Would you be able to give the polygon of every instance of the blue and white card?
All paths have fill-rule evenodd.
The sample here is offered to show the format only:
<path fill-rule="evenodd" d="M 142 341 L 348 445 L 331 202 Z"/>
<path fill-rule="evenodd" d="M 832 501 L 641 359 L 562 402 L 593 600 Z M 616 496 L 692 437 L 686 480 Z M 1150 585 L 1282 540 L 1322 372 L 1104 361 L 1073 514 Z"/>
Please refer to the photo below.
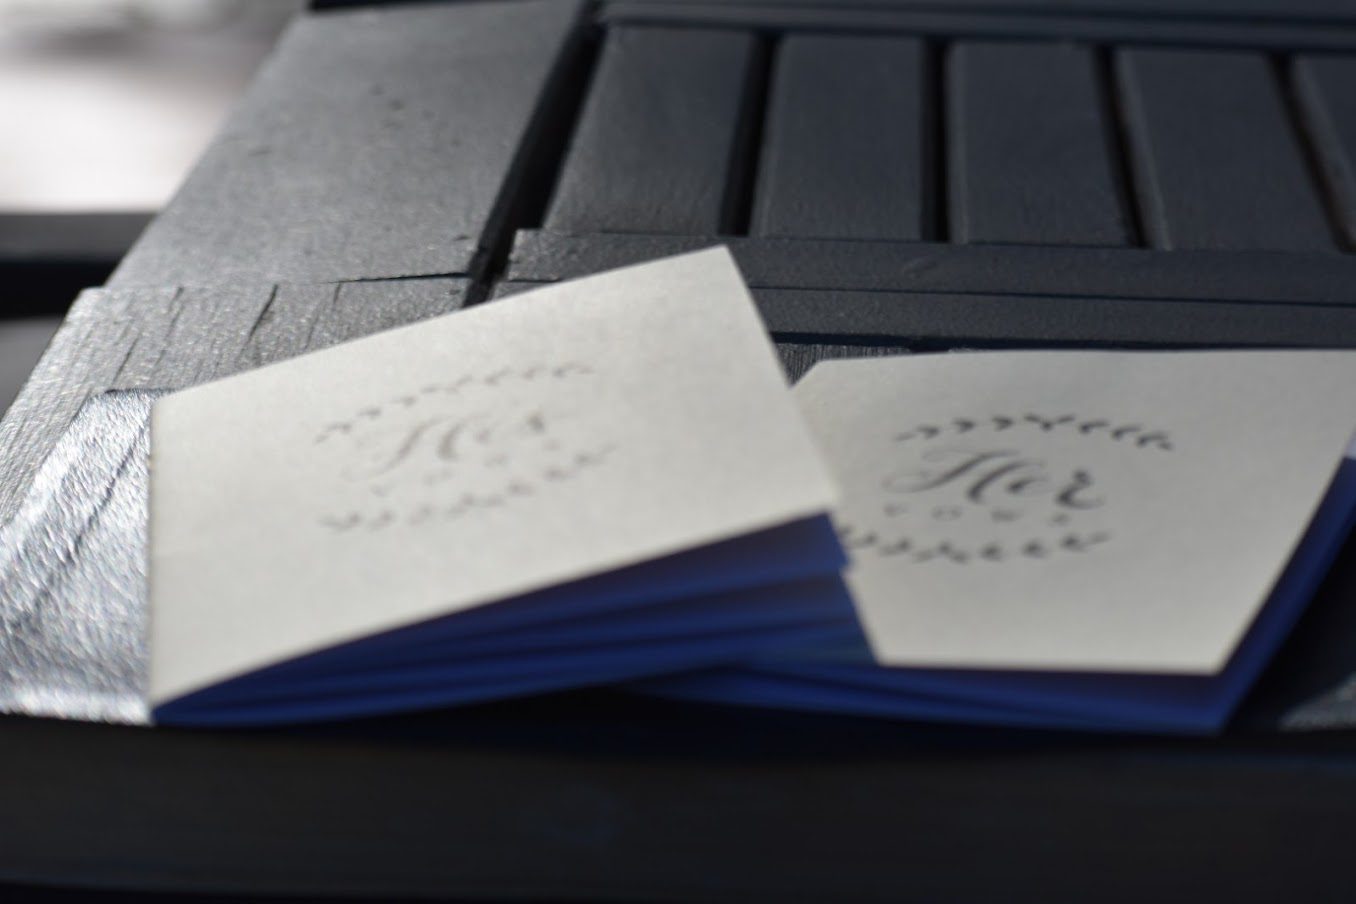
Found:
<path fill-rule="evenodd" d="M 743 666 L 658 684 L 660 692 L 710 699 L 936 719 L 1090 728 L 1209 731 L 1221 726 L 1265 665 L 1326 572 L 1356 513 L 1356 464 L 1345 458 L 1356 420 L 1356 354 L 1344 352 L 1055 352 L 930 355 L 820 363 L 794 392 L 845 492 L 835 521 L 852 558 L 846 581 L 860 624 L 845 625 L 841 641 L 760 658 Z"/>
<path fill-rule="evenodd" d="M 693 668 L 815 638 L 845 612 L 832 593 L 845 558 L 827 517 L 837 492 L 793 400 L 765 330 L 728 252 L 716 248 L 559 285 L 376 335 L 169 396 L 156 403 L 152 418 L 149 695 L 158 722 L 230 724 L 341 717 L 492 698 Z"/>

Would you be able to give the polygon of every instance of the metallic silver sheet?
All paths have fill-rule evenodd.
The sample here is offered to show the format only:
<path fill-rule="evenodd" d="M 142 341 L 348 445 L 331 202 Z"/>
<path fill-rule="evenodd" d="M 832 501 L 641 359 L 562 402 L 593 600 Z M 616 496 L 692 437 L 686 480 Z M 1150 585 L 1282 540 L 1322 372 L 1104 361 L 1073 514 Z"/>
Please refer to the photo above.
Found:
<path fill-rule="evenodd" d="M 91 397 L 43 465 L 15 518 L 0 528 L 0 711 L 27 715 L 139 724 L 149 722 L 144 690 L 147 659 L 145 635 L 147 605 L 145 560 L 148 471 L 148 414 L 156 392 L 113 392 Z"/>

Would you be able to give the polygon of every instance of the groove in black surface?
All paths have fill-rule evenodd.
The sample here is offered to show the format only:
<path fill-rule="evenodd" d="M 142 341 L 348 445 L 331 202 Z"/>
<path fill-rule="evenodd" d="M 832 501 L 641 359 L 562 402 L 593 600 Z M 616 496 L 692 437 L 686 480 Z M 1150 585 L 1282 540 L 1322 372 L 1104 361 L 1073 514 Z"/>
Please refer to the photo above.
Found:
<path fill-rule="evenodd" d="M 1128 186 L 1131 190 L 1140 230 L 1140 238 L 1145 248 L 1162 251 L 1172 250 L 1154 158 L 1147 134 L 1148 125 L 1142 99 L 1138 94 L 1131 62 L 1118 48 L 1107 49 L 1109 85 L 1118 119 L 1122 124 L 1120 133 L 1127 171 L 1132 177 Z"/>
<path fill-rule="evenodd" d="M 1318 140 L 1306 107 L 1299 95 L 1293 74 L 1293 61 L 1289 55 L 1272 54 L 1270 61 L 1285 113 L 1294 131 L 1307 174 L 1316 193 L 1335 246 L 1342 251 L 1355 250 L 1342 225 L 1343 219 L 1335 188 L 1330 182 L 1328 173 L 1322 163 L 1322 157 L 1317 144 Z"/>
<path fill-rule="evenodd" d="M 1101 97 L 1106 131 L 1107 149 L 1130 244 L 1134 247 L 1147 247 L 1142 218 L 1138 203 L 1139 193 L 1136 186 L 1136 172 L 1129 144 L 1130 125 L 1124 106 L 1123 97 L 1116 69 L 1112 60 L 1112 50 L 1103 44 L 1094 48 L 1097 86 Z"/>
<path fill-rule="evenodd" d="M 950 44 L 939 41 L 927 41 L 924 46 L 923 59 L 923 102 L 921 106 L 922 164 L 923 175 L 922 230 L 925 241 L 949 242 L 951 238 L 949 211 L 948 170 L 946 156 L 948 152 L 945 67 Z"/>
<path fill-rule="evenodd" d="M 271 321 L 276 314 L 275 307 L 280 288 L 279 284 L 273 284 L 269 290 L 268 297 L 248 331 L 245 340 L 242 344 L 242 349 L 246 348 L 255 341 L 255 336 L 263 326 Z M 336 297 L 340 287 L 336 284 L 333 293 Z M 311 323 L 311 332 L 314 328 L 314 322 Z"/>
<path fill-rule="evenodd" d="M 744 82 L 737 130 L 727 170 L 727 179 L 721 214 L 719 232 L 723 235 L 746 236 L 749 232 L 757 180 L 757 171 L 762 154 L 762 139 L 767 112 L 772 66 L 779 42 L 773 35 L 758 35 Z"/>
<path fill-rule="evenodd" d="M 529 182 L 515 228 L 542 228 L 567 154 L 577 128 L 584 103 L 590 92 L 602 43 L 602 29 L 590 26 L 581 30 L 578 44 L 571 52 L 570 59 L 559 75 L 556 97 L 548 101 L 549 113 L 542 135 L 538 140 L 532 171 L 526 174 Z"/>
<path fill-rule="evenodd" d="M 505 180 L 507 198 L 500 198 L 500 207 L 488 222 L 471 268 L 472 281 L 466 293 L 465 306 L 477 304 L 488 297 L 491 285 L 503 274 L 516 232 L 524 228 L 541 228 L 593 78 L 600 47 L 600 28 L 580 22 L 538 102 L 538 108 L 518 150 L 517 177 L 511 176 Z"/>
<path fill-rule="evenodd" d="M 363 277 L 333 280 L 336 285 L 377 283 L 390 283 L 413 282 L 451 278 L 456 279 L 465 279 L 467 274 L 457 271 L 446 271 L 393 276 Z"/>

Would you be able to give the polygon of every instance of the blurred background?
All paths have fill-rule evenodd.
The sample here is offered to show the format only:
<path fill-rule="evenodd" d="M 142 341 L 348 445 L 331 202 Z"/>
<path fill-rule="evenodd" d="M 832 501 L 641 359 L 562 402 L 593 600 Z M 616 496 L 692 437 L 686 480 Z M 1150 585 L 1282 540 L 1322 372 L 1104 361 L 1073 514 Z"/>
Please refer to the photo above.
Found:
<path fill-rule="evenodd" d="M 155 211 L 162 207 L 210 139 L 291 16 L 306 3 L 302 0 L 0 0 L 0 121 L 8 125 L 0 150 L 0 294 L 0 413 L 6 410 L 78 290 L 101 282 Z"/>

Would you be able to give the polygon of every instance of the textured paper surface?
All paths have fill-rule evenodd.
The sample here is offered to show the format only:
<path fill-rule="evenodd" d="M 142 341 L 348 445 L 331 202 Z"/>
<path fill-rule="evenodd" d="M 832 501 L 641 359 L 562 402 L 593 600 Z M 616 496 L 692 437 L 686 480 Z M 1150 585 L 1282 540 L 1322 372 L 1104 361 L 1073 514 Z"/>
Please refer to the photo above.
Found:
<path fill-rule="evenodd" d="M 1344 454 L 1356 422 L 1356 354 L 1341 352 L 1211 352 L 1133 353 L 1018 352 L 935 355 L 821 363 L 795 389 L 846 498 L 835 519 L 852 559 L 849 583 L 877 660 L 887 665 L 1212 674 L 1223 667 L 1292 553 Z"/>
<path fill-rule="evenodd" d="M 318 648 L 825 512 L 835 500 L 833 487 L 785 384 L 775 353 L 727 250 L 713 249 L 563 284 L 388 332 L 170 396 L 156 403 L 152 424 L 151 595 L 151 699 L 157 703 L 223 679 Z"/>

